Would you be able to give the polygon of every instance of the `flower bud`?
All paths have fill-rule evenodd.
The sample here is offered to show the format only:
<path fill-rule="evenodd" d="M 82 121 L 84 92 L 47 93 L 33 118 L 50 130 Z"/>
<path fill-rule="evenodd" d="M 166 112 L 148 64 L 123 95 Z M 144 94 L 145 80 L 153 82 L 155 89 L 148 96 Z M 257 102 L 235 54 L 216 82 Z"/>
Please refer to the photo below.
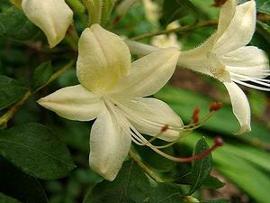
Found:
<path fill-rule="evenodd" d="M 57 45 L 65 36 L 67 30 L 69 26 L 72 22 L 73 13 L 64 0 L 48 0 L 44 1 L 36 0 L 22 0 L 22 7 L 25 14 L 29 19 L 31 21 L 42 30 L 45 34 L 48 40 L 49 44 L 51 48 Z"/>

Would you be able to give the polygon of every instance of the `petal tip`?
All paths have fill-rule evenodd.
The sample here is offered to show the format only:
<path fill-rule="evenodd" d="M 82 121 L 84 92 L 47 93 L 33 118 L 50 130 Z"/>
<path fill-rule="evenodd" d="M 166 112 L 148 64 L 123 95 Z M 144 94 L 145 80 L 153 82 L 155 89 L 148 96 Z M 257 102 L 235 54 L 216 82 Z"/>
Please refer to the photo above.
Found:
<path fill-rule="evenodd" d="M 237 132 L 233 134 L 237 135 L 241 135 L 247 133 L 251 131 L 251 127 L 250 124 L 246 124 L 242 126 L 241 126 L 240 130 Z"/>

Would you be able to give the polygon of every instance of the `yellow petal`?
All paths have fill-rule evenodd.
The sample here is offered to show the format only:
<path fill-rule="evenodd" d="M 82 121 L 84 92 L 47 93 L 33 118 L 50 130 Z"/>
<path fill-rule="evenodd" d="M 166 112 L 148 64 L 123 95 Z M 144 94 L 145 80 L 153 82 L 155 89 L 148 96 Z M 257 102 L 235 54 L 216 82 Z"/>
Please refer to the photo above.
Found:
<path fill-rule="evenodd" d="M 121 78 L 128 73 L 131 65 L 131 58 L 129 50 L 127 46 L 120 37 L 108 31 L 107 31 L 97 24 L 93 24 L 90 29 L 88 28 L 84 30 L 79 41 L 79 54 L 77 64 L 77 75 L 79 80 L 83 86 L 92 91 L 97 92 L 105 92 L 111 89 L 119 80 Z"/>
<path fill-rule="evenodd" d="M 72 22 L 73 13 L 64 0 L 22 0 L 22 7 L 25 14 L 29 19 L 31 21 L 43 31 L 47 37 L 49 44 L 51 48 L 57 45 L 65 36 L 67 30 L 69 26 Z"/>
<path fill-rule="evenodd" d="M 56 113 L 62 117 L 72 120 L 84 121 L 88 121 L 96 118 L 97 116 L 102 110 L 104 106 L 103 102 L 94 94 L 90 92 L 86 89 L 80 85 L 63 88 L 39 100 L 38 103 L 42 106 Z"/>
<path fill-rule="evenodd" d="M 91 168 L 102 176 L 106 179 L 111 181 L 115 178 L 123 163 L 128 154 L 129 149 L 131 144 L 131 138 L 129 132 L 128 126 L 119 126 L 122 124 L 117 122 L 115 117 L 109 113 L 107 109 L 103 109 L 105 110 L 99 115 L 98 115 L 97 119 L 93 125 L 91 130 L 90 139 L 90 149 L 89 164 Z"/>
<path fill-rule="evenodd" d="M 242 134 L 251 130 L 250 123 L 251 115 L 249 103 L 245 94 L 234 82 L 225 82 L 224 84 L 227 89 L 230 96 L 233 112 L 236 117 L 237 118 L 240 125 L 240 129 L 239 130 L 236 134 Z"/>
<path fill-rule="evenodd" d="M 121 106 L 127 114 L 127 117 L 132 125 L 142 133 L 152 136 L 158 136 L 157 138 L 167 141 L 173 141 L 179 138 L 180 132 L 176 130 L 166 129 L 163 133 L 162 130 L 168 126 L 176 128 L 180 128 L 184 125 L 180 117 L 164 102 L 160 100 L 153 98 L 136 98 L 136 99 L 118 101 L 124 106 Z"/>
<path fill-rule="evenodd" d="M 128 77 L 123 78 L 115 88 L 114 92 L 117 94 L 121 94 L 125 96 L 131 95 L 133 97 L 143 97 L 155 94 L 158 91 L 166 84 L 171 77 L 174 72 L 179 55 L 179 51 L 175 48 L 167 48 L 152 52 L 151 54 L 147 55 L 132 63 L 132 68 L 127 76 Z"/>

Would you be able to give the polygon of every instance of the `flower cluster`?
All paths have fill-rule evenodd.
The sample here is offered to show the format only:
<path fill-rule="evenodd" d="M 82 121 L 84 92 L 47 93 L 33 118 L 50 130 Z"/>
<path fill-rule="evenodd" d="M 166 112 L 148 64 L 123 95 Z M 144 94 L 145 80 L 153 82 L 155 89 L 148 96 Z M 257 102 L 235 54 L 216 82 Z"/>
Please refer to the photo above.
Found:
<path fill-rule="evenodd" d="M 55 112 L 60 116 L 71 120 L 88 121 L 96 119 L 92 127 L 90 137 L 90 152 L 89 161 L 91 168 L 108 180 L 113 180 L 117 174 L 130 149 L 131 141 L 139 145 L 144 145 L 163 155 L 160 150 L 144 137 L 143 133 L 168 142 L 175 142 L 187 130 L 193 129 L 195 125 L 184 126 L 180 117 L 165 103 L 157 99 L 149 97 L 159 91 L 168 81 L 173 74 L 177 65 L 214 77 L 223 83 L 229 92 L 234 113 L 240 124 L 239 134 L 250 131 L 250 107 L 246 96 L 236 83 L 252 88 L 270 91 L 269 79 L 263 79 L 270 75 L 268 60 L 263 51 L 253 46 L 246 46 L 250 41 L 255 31 L 256 17 L 256 6 L 254 0 L 238 5 L 235 0 L 228 0 L 221 8 L 217 31 L 200 46 L 194 49 L 182 52 L 176 48 L 159 48 L 135 42 L 122 40 L 119 36 L 106 30 L 96 23 L 85 29 L 82 33 L 78 44 L 77 76 L 81 84 L 63 88 L 39 100 L 38 103 L 44 107 Z M 73 13 L 64 0 L 22 0 L 21 6 L 27 17 L 46 34 L 50 47 L 54 47 L 64 38 L 68 28 L 72 22 Z M 131 53 L 147 55 L 131 63 Z"/>

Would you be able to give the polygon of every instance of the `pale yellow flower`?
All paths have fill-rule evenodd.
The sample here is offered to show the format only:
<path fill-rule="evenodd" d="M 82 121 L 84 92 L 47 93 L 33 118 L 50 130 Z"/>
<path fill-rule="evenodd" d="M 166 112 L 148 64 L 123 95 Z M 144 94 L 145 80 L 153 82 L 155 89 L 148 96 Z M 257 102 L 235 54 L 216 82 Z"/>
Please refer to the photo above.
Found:
<path fill-rule="evenodd" d="M 181 120 L 176 114 L 166 103 L 154 98 L 142 98 L 152 95 L 161 89 L 167 82 L 172 75 L 175 69 L 179 54 L 177 50 L 173 48 L 166 49 L 154 52 L 132 63 L 130 52 L 126 44 L 121 40 L 119 36 L 105 30 L 96 24 L 84 30 L 79 41 L 79 54 L 77 64 L 77 75 L 81 84 L 61 89 L 38 101 L 40 105 L 55 112 L 62 117 L 73 120 L 86 121 L 96 119 L 91 130 L 90 141 L 90 154 L 89 161 L 91 168 L 108 180 L 113 180 L 116 176 L 129 151 L 131 140 L 140 145 L 146 145 L 147 141 L 141 133 L 153 136 L 159 135 L 158 138 L 167 141 L 174 141 L 179 137 L 179 133 L 176 129 L 181 128 L 183 124 Z M 168 129 L 160 134 L 165 125 Z"/>

